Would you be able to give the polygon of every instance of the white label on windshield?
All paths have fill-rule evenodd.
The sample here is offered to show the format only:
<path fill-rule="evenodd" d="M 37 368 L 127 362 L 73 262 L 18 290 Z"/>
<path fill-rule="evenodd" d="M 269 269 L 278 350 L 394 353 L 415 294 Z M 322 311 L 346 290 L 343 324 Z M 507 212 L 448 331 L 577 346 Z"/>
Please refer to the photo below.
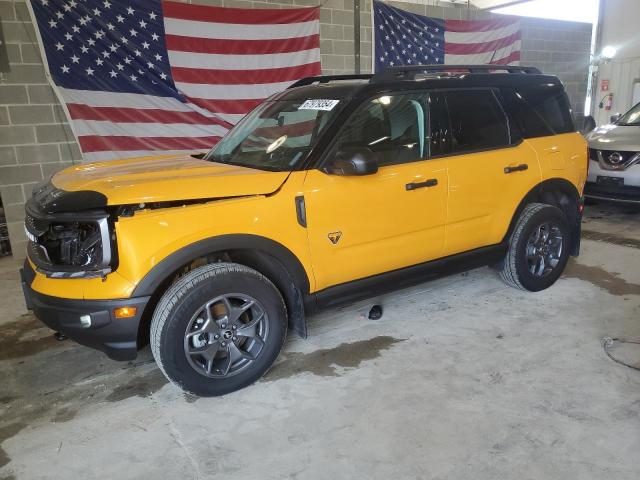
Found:
<path fill-rule="evenodd" d="M 304 102 L 297 110 L 318 110 L 329 111 L 333 109 L 339 102 L 339 100 L 323 99 L 309 99 Z"/>

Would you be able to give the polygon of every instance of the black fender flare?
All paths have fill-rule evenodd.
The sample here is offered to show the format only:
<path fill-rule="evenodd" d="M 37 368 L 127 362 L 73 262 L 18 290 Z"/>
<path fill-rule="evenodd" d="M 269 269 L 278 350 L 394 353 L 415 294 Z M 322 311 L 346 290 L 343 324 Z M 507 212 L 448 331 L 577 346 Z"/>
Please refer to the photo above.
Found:
<path fill-rule="evenodd" d="M 289 311 L 289 325 L 299 336 L 306 337 L 306 324 L 303 298 L 309 294 L 310 284 L 306 271 L 297 257 L 286 246 L 265 237 L 249 234 L 227 234 L 197 241 L 178 250 L 163 259 L 146 274 L 133 290 L 132 297 L 145 296 L 152 296 L 183 267 L 196 259 L 220 252 L 241 251 L 240 257 L 250 260 L 247 266 L 255 268 L 269 278 L 282 293 Z"/>

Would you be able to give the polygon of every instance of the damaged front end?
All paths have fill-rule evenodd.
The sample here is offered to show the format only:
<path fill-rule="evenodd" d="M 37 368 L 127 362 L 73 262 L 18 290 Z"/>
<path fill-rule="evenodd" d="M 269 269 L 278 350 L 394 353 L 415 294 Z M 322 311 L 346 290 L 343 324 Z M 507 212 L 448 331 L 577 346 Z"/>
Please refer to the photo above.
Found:
<path fill-rule="evenodd" d="M 58 189 L 49 182 L 35 191 L 32 198 L 26 204 L 25 229 L 29 242 L 27 251 L 30 259 L 36 267 L 38 271 L 51 278 L 82 278 L 103 277 L 115 269 L 117 260 L 115 236 L 111 218 L 106 206 L 106 198 L 99 193 L 90 191 L 68 192 Z"/>

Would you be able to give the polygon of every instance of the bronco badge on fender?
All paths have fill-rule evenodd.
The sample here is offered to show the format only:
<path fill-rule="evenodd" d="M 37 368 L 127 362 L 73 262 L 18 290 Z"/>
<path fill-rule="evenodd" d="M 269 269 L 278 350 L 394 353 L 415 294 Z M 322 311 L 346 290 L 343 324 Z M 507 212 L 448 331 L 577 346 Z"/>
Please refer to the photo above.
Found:
<path fill-rule="evenodd" d="M 340 231 L 336 231 L 338 232 L 332 232 L 328 234 L 328 237 L 332 244 L 337 244 L 340 239 L 342 235 L 342 232 Z"/>

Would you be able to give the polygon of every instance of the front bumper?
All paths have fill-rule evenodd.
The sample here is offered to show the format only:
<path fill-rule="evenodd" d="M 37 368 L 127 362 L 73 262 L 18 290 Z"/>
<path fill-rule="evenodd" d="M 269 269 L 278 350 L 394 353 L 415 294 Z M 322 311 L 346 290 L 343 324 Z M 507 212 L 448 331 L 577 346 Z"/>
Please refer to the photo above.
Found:
<path fill-rule="evenodd" d="M 632 204 L 640 204 L 640 164 L 635 164 L 626 169 L 620 170 L 615 170 L 605 169 L 596 161 L 590 158 L 589 165 L 589 173 L 584 193 L 585 197 L 592 199 L 612 202 Z M 604 183 L 600 181 L 603 177 L 610 180 L 618 179 L 621 185 L 617 185 L 613 182 Z"/>
<path fill-rule="evenodd" d="M 27 308 L 33 311 L 34 315 L 51 329 L 62 333 L 79 343 L 102 351 L 115 360 L 133 360 L 137 354 L 137 343 L 139 322 L 150 297 L 138 297 L 125 299 L 103 300 L 84 300 L 60 298 L 41 294 L 30 287 L 36 274 L 26 260 L 23 269 L 20 270 L 23 291 Z M 127 318 L 114 318 L 113 309 L 125 306 L 137 306 L 137 313 L 135 317 Z M 82 322 L 80 317 L 90 316 L 90 326 Z"/>
<path fill-rule="evenodd" d="M 591 182 L 587 182 L 585 186 L 584 196 L 589 199 L 606 201 L 620 203 L 640 205 L 640 187 L 634 186 L 604 186 Z"/>

